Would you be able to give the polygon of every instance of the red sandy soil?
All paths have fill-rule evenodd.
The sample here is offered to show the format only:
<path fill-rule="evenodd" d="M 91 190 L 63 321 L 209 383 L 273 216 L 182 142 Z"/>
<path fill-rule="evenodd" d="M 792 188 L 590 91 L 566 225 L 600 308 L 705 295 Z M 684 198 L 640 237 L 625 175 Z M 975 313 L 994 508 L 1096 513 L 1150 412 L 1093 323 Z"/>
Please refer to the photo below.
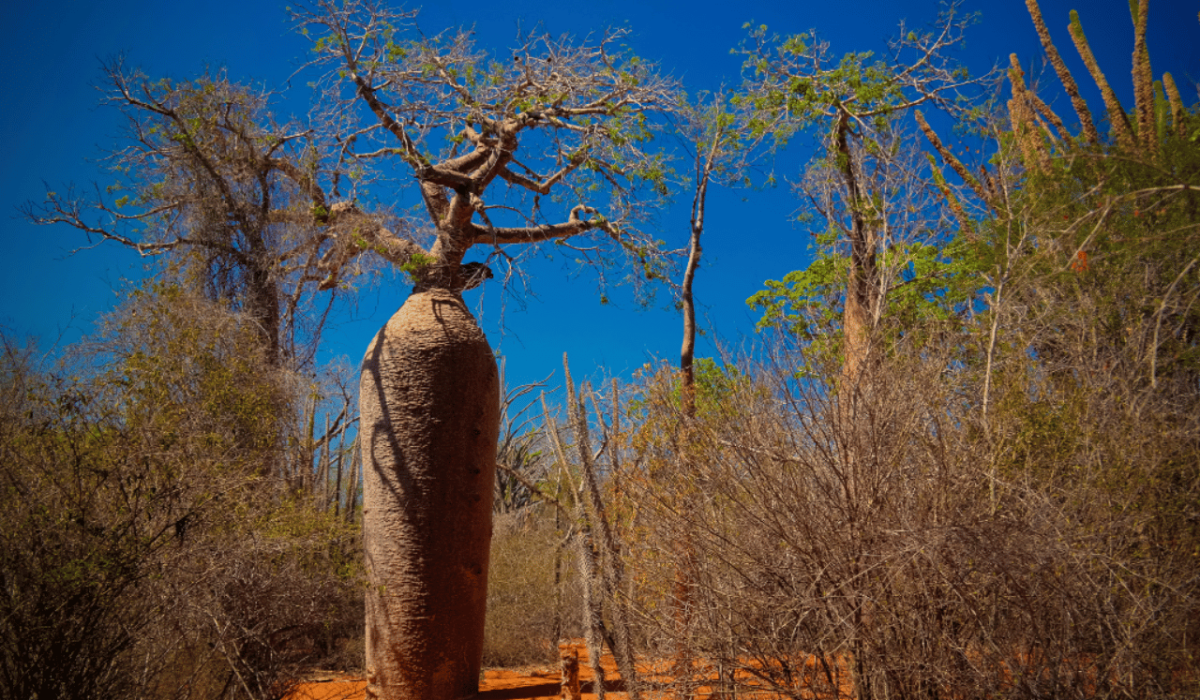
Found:
<path fill-rule="evenodd" d="M 560 690 L 559 671 L 547 668 L 520 670 L 497 669 L 485 671 L 483 680 L 480 685 L 479 700 L 513 700 L 558 697 Z M 288 696 L 288 700 L 362 700 L 365 696 L 366 680 L 350 677 L 340 677 L 303 683 Z"/>
<path fill-rule="evenodd" d="M 518 700 L 559 697 L 561 689 L 559 669 L 547 666 L 518 669 L 486 669 L 480 685 L 479 700 Z M 366 681 L 360 678 L 348 677 L 332 677 L 301 683 L 286 700 L 362 700 L 365 696 Z M 581 682 L 590 684 L 593 676 L 591 669 L 581 662 L 580 676 Z M 615 664 L 610 657 L 602 660 L 602 666 L 609 669 L 610 676 L 615 675 Z M 594 693 L 584 693 L 584 699 L 596 697 Z M 581 650 L 581 657 L 586 658 L 586 650 Z"/>
<path fill-rule="evenodd" d="M 485 671 L 477 700 L 526 700 L 561 697 L 561 673 L 558 667 L 545 666 L 520 669 L 490 669 Z M 364 700 L 366 680 L 344 676 L 303 682 L 286 700 Z M 613 700 L 627 700 L 627 694 L 623 692 L 615 661 L 610 654 L 600 660 L 605 673 L 606 698 Z M 594 674 L 586 662 L 587 654 L 584 644 L 580 639 L 571 644 L 577 651 L 580 661 L 580 680 L 583 700 L 596 700 L 593 684 Z M 639 664 L 639 670 L 648 680 L 663 681 L 661 670 Z M 710 689 L 702 686 L 695 695 L 696 700 L 713 700 Z"/>
<path fill-rule="evenodd" d="M 517 669 L 491 669 L 485 670 L 477 700 L 527 700 L 562 697 L 561 670 L 555 665 Z M 313 678 L 300 684 L 285 700 L 365 700 L 366 681 L 356 677 L 331 676 L 326 678 Z M 579 660 L 579 678 L 582 692 L 580 700 L 597 700 L 593 685 L 594 675 L 587 663 L 587 653 L 583 640 L 572 640 L 561 648 L 574 650 Z M 600 660 L 605 674 L 606 699 L 627 700 L 613 657 L 607 654 Z M 670 677 L 664 673 L 671 664 L 661 661 L 657 663 L 638 663 L 639 675 L 652 686 L 663 687 Z M 848 700 L 854 696 L 844 662 L 839 664 L 839 690 L 836 700 Z M 814 657 L 808 661 L 803 684 L 809 688 L 822 686 Z M 724 697 L 709 687 L 702 686 L 696 689 L 694 700 L 720 700 Z M 803 696 L 814 700 L 834 700 L 834 693 L 808 691 Z M 654 700 L 675 700 L 674 696 L 660 691 L 648 691 L 642 696 Z M 765 690 L 739 696 L 767 700 L 780 697 Z M 716 678 L 711 668 L 706 671 L 699 671 L 699 675 Z M 752 679 L 743 677 L 751 686 L 755 685 Z"/>
<path fill-rule="evenodd" d="M 555 698 L 561 695 L 561 672 L 557 667 L 545 666 L 516 669 L 489 669 L 484 671 L 484 677 L 480 684 L 479 700 L 531 700 L 537 698 Z M 365 696 L 366 680 L 347 676 L 303 682 L 286 700 L 363 700 Z M 592 669 L 586 665 L 587 652 L 582 642 L 574 643 L 580 656 L 580 680 L 583 687 L 583 700 L 595 700 L 595 692 L 589 692 L 593 678 Z M 601 664 L 605 669 L 608 680 L 606 688 L 612 687 L 614 679 L 618 678 L 615 662 L 609 654 L 602 659 Z M 606 696 L 615 700 L 626 698 L 625 693 L 610 693 Z"/>

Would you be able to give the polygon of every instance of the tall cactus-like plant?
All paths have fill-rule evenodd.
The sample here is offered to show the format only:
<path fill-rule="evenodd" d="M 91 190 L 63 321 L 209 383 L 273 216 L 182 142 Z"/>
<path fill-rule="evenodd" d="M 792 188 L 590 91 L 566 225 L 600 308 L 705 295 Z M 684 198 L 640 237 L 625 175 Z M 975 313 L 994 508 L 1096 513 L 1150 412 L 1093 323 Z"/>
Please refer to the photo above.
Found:
<path fill-rule="evenodd" d="M 1078 86 L 1054 44 L 1047 28 L 1036 0 L 1026 0 L 1028 10 L 1048 60 L 1055 71 L 1070 99 L 1081 125 L 1081 129 L 1090 144 L 1098 144 L 1100 139 L 1085 100 L 1081 96 Z"/>
<path fill-rule="evenodd" d="M 1070 16 L 1070 33 L 1077 49 L 1100 91 L 1106 106 L 1110 123 L 1119 144 L 1125 149 L 1133 150 L 1135 142 L 1129 122 L 1125 111 L 1100 68 L 1089 45 L 1077 12 L 1072 10 Z"/>
<path fill-rule="evenodd" d="M 596 461 L 603 451 L 617 449 L 606 437 L 600 452 L 594 453 L 586 415 L 585 396 L 594 398 L 586 385 L 576 388 L 572 379 L 566 355 L 564 355 L 564 369 L 567 392 L 568 425 L 576 447 L 581 479 L 574 515 L 579 533 L 575 537 L 580 571 L 584 588 L 584 623 L 590 661 L 596 674 L 596 694 L 604 698 L 604 674 L 599 662 L 604 642 L 611 648 L 630 699 L 637 700 L 640 696 L 639 679 L 635 665 L 629 624 L 623 602 L 618 599 L 625 587 L 624 569 L 619 554 L 619 549 L 600 488 Z M 549 435 L 560 463 L 567 464 L 570 459 L 558 433 L 557 426 L 546 411 Z M 597 417 L 603 426 L 603 419 L 597 410 Z M 609 623 L 604 623 L 606 611 Z"/>

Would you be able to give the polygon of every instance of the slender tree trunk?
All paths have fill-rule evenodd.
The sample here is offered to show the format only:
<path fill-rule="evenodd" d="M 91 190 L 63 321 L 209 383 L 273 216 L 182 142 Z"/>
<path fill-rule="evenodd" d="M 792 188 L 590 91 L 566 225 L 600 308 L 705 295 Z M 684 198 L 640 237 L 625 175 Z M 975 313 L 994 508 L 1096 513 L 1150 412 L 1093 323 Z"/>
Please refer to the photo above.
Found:
<path fill-rule="evenodd" d="M 364 360 L 360 393 L 364 491 L 363 525 L 368 587 L 366 598 L 366 663 L 369 697 L 390 700 L 457 700 L 477 693 L 482 652 L 500 399 L 497 367 L 487 340 L 457 293 L 436 289 L 415 292 L 373 341 Z"/>
<path fill-rule="evenodd" d="M 681 287 L 684 326 L 680 360 L 681 378 L 681 411 L 684 417 L 681 439 L 682 450 L 687 454 L 692 422 L 696 417 L 694 363 L 696 329 L 693 287 L 696 273 L 702 255 L 701 238 L 703 234 L 707 192 L 715 160 L 724 132 L 719 128 L 713 135 L 707 153 L 702 153 L 698 147 L 696 155 L 696 184 L 690 220 L 689 254 Z M 674 664 L 677 683 L 682 676 L 686 697 L 690 697 L 690 678 L 692 662 L 690 635 L 692 612 L 691 590 L 695 582 L 694 537 L 689 525 L 677 544 L 683 558 L 676 568 L 673 586 L 673 597 L 676 644 Z M 691 512 L 692 508 L 690 504 L 685 507 Z"/>
<path fill-rule="evenodd" d="M 352 443 L 350 454 L 350 467 L 347 482 L 346 507 L 346 523 L 354 524 L 356 517 L 360 473 L 359 469 L 362 462 L 361 449 L 361 422 L 360 431 Z"/>
<path fill-rule="evenodd" d="M 695 309 L 693 290 L 695 275 L 702 255 L 701 238 L 703 231 L 707 190 L 723 131 L 718 130 L 710 143 L 708 153 L 703 156 L 697 150 L 696 175 L 697 179 L 690 221 L 689 254 L 681 287 L 681 298 L 683 309 L 683 339 L 681 348 L 680 365 L 682 379 L 681 392 L 681 405 L 684 416 L 689 420 L 695 417 L 694 357 L 696 332 Z"/>
<path fill-rule="evenodd" d="M 684 331 L 680 358 L 682 431 L 680 443 L 686 453 L 691 423 L 696 414 L 695 398 L 694 357 L 696 328 L 693 284 L 701 253 L 700 239 L 703 225 L 704 200 L 708 173 L 704 172 L 698 181 L 692 216 L 689 255 L 684 275 L 681 295 L 683 306 Z M 686 688 L 680 697 L 691 698 L 690 683 L 692 656 L 690 639 L 691 615 L 690 593 L 694 578 L 692 567 L 693 538 L 689 525 L 676 544 L 684 559 L 676 564 L 672 591 L 675 645 L 673 674 L 676 682 Z"/>
<path fill-rule="evenodd" d="M 867 202 L 862 192 L 848 140 L 849 126 L 846 113 L 841 113 L 837 127 L 836 138 L 837 154 L 851 212 L 851 257 L 844 311 L 845 356 L 842 374 L 844 400 L 852 401 L 855 394 L 865 389 L 864 380 L 870 353 L 870 338 L 874 328 L 874 308 L 878 300 L 880 288 L 876 257 L 876 236 L 872 222 L 867 219 Z"/>
<path fill-rule="evenodd" d="M 560 542 L 555 546 L 554 567 L 554 583 L 555 599 L 554 614 L 552 626 L 554 643 L 559 643 L 563 640 L 562 627 L 562 600 L 563 596 L 562 583 L 562 563 L 564 544 Z M 560 509 L 555 507 L 555 530 L 556 534 L 560 532 L 562 527 Z M 556 495 L 561 496 L 561 491 Z"/>
<path fill-rule="evenodd" d="M 685 270 L 681 293 L 683 317 L 683 338 L 680 359 L 681 381 L 681 410 L 686 419 L 693 419 L 695 415 L 695 398 L 694 357 L 696 330 L 693 282 L 701 254 L 700 238 L 702 231 L 703 202 L 699 204 L 701 221 L 698 225 L 694 215 L 692 224 L 688 260 Z"/>
<path fill-rule="evenodd" d="M 268 362 L 273 367 L 281 367 L 284 361 L 282 347 L 280 313 L 280 290 L 270 271 L 254 265 L 249 268 L 249 289 L 246 301 L 248 313 L 256 323 L 265 348 L 268 354 Z"/>
<path fill-rule="evenodd" d="M 320 510 L 324 510 L 327 504 L 328 485 L 331 460 L 330 444 L 332 437 L 329 433 L 330 429 L 330 418 L 326 414 L 324 423 L 323 442 L 318 460 L 316 486 L 313 494 Z"/>
<path fill-rule="evenodd" d="M 845 474 L 843 485 L 847 507 L 852 514 L 865 505 L 862 481 L 865 457 L 864 451 L 861 407 L 870 399 L 872 376 L 871 340 L 875 330 L 875 309 L 880 300 L 881 289 L 876 253 L 878 224 L 867 216 L 872 213 L 868 196 L 863 193 L 853 154 L 848 141 L 850 130 L 847 113 L 841 112 L 836 133 L 837 156 L 851 215 L 851 254 L 844 311 L 843 330 L 845 338 L 844 359 L 840 380 L 839 405 L 840 436 Z M 854 611 L 854 636 L 850 643 L 853 653 L 852 675 L 858 700 L 872 700 L 876 695 L 864 638 L 871 633 L 871 615 L 861 607 Z"/>
<path fill-rule="evenodd" d="M 334 511 L 335 519 L 340 518 L 341 512 L 342 490 L 343 476 L 346 453 L 344 442 L 346 429 L 348 424 L 343 424 L 339 432 L 339 439 L 337 452 L 337 466 L 333 493 Z"/>
<path fill-rule="evenodd" d="M 301 493 L 307 495 L 311 494 L 311 487 L 315 480 L 313 469 L 313 464 L 316 459 L 315 418 L 317 403 L 317 396 L 314 392 L 308 398 L 306 405 L 305 423 L 307 428 L 304 445 L 302 460 L 297 466 L 298 471 L 296 488 Z"/>

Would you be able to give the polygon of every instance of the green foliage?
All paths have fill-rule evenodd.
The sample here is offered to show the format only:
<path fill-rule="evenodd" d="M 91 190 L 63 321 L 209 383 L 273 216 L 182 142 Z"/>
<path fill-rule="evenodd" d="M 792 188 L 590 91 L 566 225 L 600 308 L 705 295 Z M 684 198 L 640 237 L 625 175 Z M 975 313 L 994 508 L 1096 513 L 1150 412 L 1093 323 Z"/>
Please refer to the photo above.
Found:
<path fill-rule="evenodd" d="M 932 34 L 909 32 L 891 43 L 885 59 L 869 51 L 849 52 L 838 58 L 830 56 L 828 46 L 811 35 L 768 37 L 764 26 L 753 32 L 741 52 L 746 56 L 744 98 L 758 121 L 753 128 L 765 133 L 773 129 L 776 142 L 786 142 L 796 130 L 820 129 L 825 141 L 796 188 L 805 202 L 804 221 L 823 220 L 816 230 L 816 249 L 809 267 L 788 274 L 783 280 L 767 280 L 765 289 L 748 299 L 748 304 L 762 312 L 759 329 L 775 325 L 800 338 L 815 358 L 832 359 L 843 354 L 847 294 L 857 301 L 853 331 L 883 338 L 892 346 L 900 339 L 920 342 L 961 322 L 973 312 L 983 282 L 973 223 L 961 209 L 936 166 L 925 167 L 917 158 L 901 121 L 906 110 L 926 102 L 954 113 L 962 110 L 955 98 L 971 81 L 950 55 L 970 19 L 956 18 L 953 5 L 938 20 L 939 32 Z M 960 231 L 951 230 L 949 212 L 958 219 Z M 855 347 L 866 347 L 866 338 L 852 338 Z"/>
<path fill-rule="evenodd" d="M 749 89 L 734 104 L 752 106 L 758 116 L 750 128 L 755 135 L 770 131 L 779 143 L 784 143 L 798 130 L 821 124 L 837 114 L 851 114 L 858 120 L 884 117 L 911 104 L 923 92 L 937 103 L 938 95 L 955 81 L 948 78 L 957 72 L 966 83 L 966 76 L 958 66 L 951 64 L 934 66 L 930 64 L 918 71 L 875 57 L 872 51 L 846 53 L 836 62 L 829 59 L 826 45 L 810 34 L 770 37 L 764 25 L 750 31 L 748 41 L 738 52 L 745 56 L 743 70 Z M 918 50 L 914 65 L 921 65 L 920 51 L 928 39 L 911 32 L 895 46 L 896 50 Z M 944 56 L 927 55 L 927 59 L 945 60 Z"/>
<path fill-rule="evenodd" d="M 758 331 L 778 325 L 807 342 L 811 342 L 826 338 L 840 325 L 842 296 L 849 267 L 848 256 L 836 254 L 828 235 L 816 238 L 821 247 L 815 250 L 814 259 L 807 268 L 789 273 L 781 280 L 766 280 L 766 288 L 747 299 L 747 304 L 763 314 L 757 324 Z"/>
<path fill-rule="evenodd" d="M 1180 562 L 1193 562 L 1200 538 L 1195 517 L 1200 475 L 1196 453 L 1195 416 L 1200 414 L 1200 311 L 1196 307 L 1196 290 L 1200 288 L 1200 194 L 1193 185 L 1200 181 L 1200 153 L 1184 135 L 1197 121 L 1197 107 L 1184 111 L 1182 129 L 1159 128 L 1157 153 L 1113 142 L 1090 145 L 1080 139 L 1063 145 L 1045 162 L 1030 166 L 1014 196 L 1009 217 L 981 230 L 993 259 L 1009 266 L 1016 281 L 1006 292 L 1007 298 L 985 317 L 997 325 L 999 342 L 995 353 L 990 432 L 999 449 L 995 469 L 1007 479 L 1028 482 L 1060 495 L 1077 520 L 1114 520 L 1142 535 L 1134 542 L 1124 542 L 1121 552 L 1157 576 L 1178 577 Z M 1011 230 L 1024 232 L 1021 247 L 1012 247 Z"/>
<path fill-rule="evenodd" d="M 416 253 L 406 262 L 400 268 L 410 279 L 414 283 L 418 279 L 425 269 L 436 262 L 436 259 L 426 254 L 420 253 Z"/>
<path fill-rule="evenodd" d="M 903 336 L 909 341 L 935 327 L 943 332 L 950 328 L 960 328 L 974 311 L 985 283 L 980 274 L 986 263 L 985 250 L 977 243 L 960 235 L 940 247 L 928 242 L 907 243 L 890 248 L 880 257 L 879 266 L 899 271 L 895 280 L 883 293 L 886 302 L 880 324 L 892 344 Z M 757 329 L 780 328 L 804 343 L 815 358 L 841 356 L 843 304 L 851 257 L 839 247 L 835 232 L 816 236 L 812 262 L 804 269 L 789 273 L 781 280 L 766 280 L 764 289 L 747 299 L 747 304 L 762 313 Z"/>
<path fill-rule="evenodd" d="M 1197 227 L 1200 193 L 1193 185 L 1200 182 L 1200 151 L 1174 130 L 1164 129 L 1158 155 L 1127 154 L 1116 143 L 1094 147 L 1074 143 L 1050 161 L 1049 166 L 1029 173 L 1017 197 L 1023 209 L 1031 235 L 1019 266 L 1029 283 L 1021 290 L 1022 300 L 1054 318 L 1055 332 L 1028 336 L 1049 368 L 1076 366 L 1078 362 L 1123 367 L 1151 387 L 1200 375 L 1200 311 L 1194 303 L 1194 290 L 1200 287 L 1200 263 L 1194 251 L 1200 243 Z M 1064 348 L 1062 337 L 1090 337 L 1091 350 Z M 1197 121 L 1195 108 L 1185 113 L 1188 125 Z M 1084 351 L 1094 359 L 1085 362 Z"/>
<path fill-rule="evenodd" d="M 702 416 L 720 410 L 721 403 L 746 383 L 746 377 L 736 365 L 719 362 L 715 358 L 702 357 L 694 359 L 695 396 L 697 415 Z M 656 366 L 647 363 L 635 373 L 635 380 L 645 383 L 646 388 L 627 403 L 627 413 L 634 420 L 641 420 L 647 415 L 653 401 L 664 400 L 676 411 L 681 410 L 681 384 L 677 369 L 664 362 Z"/>

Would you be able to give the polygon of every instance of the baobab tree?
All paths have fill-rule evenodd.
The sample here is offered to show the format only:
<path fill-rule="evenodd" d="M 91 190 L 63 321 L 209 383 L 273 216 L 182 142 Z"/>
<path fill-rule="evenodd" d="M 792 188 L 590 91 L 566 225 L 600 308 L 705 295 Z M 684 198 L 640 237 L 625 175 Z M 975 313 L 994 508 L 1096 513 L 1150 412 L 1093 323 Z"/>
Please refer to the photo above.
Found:
<path fill-rule="evenodd" d="M 591 235 L 591 243 L 572 247 L 583 257 L 627 252 L 655 275 L 655 245 L 634 229 L 644 198 L 665 191 L 660 159 L 645 149 L 651 138 L 649 115 L 672 104 L 675 86 L 622 47 L 620 31 L 581 43 L 544 36 L 523 37 L 511 52 L 496 58 L 476 49 L 470 31 L 428 37 L 410 28 L 413 15 L 364 2 L 321 2 L 295 12 L 302 31 L 313 35 L 317 64 L 328 68 L 323 83 L 324 114 L 343 147 L 344 161 L 361 174 L 388 166 L 412 174 L 433 234 L 428 247 L 397 237 L 362 217 L 340 232 L 338 253 L 331 255 L 331 284 L 336 282 L 338 262 L 373 249 L 403 268 L 414 281 L 413 293 L 370 345 L 364 360 L 360 392 L 364 470 L 364 537 L 367 562 L 367 670 L 371 697 L 448 700 L 476 693 L 481 660 L 499 406 L 497 367 L 486 339 L 460 294 L 494 275 L 489 263 L 504 265 L 507 279 L 515 272 L 507 247 Z M 476 245 L 488 250 L 487 261 L 463 262 Z"/>

